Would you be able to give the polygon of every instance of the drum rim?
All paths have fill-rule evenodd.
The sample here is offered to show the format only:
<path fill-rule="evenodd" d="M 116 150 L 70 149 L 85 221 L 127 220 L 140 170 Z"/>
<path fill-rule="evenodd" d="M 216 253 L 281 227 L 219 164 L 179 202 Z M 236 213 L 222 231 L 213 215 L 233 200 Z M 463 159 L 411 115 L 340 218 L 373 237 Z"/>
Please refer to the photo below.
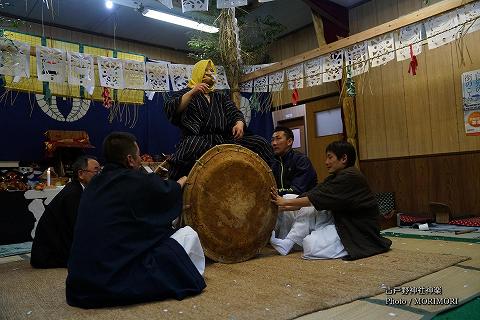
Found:
<path fill-rule="evenodd" d="M 191 169 L 184 186 L 183 199 L 184 204 L 189 204 L 192 197 L 192 186 L 194 186 L 201 168 L 223 151 L 231 151 L 242 152 L 257 160 L 265 170 L 270 180 L 271 186 L 276 186 L 276 182 L 272 170 L 264 160 L 259 155 L 247 148 L 240 145 L 232 144 L 222 144 L 213 147 L 203 154 L 201 158 L 196 161 L 195 165 Z M 268 242 L 270 235 L 262 242 L 263 244 L 260 248 L 244 254 L 239 258 L 227 257 L 218 254 L 209 248 L 202 245 L 205 255 L 209 258 L 215 261 L 225 263 L 235 263 L 245 261 L 255 256 Z M 192 208 L 184 205 L 184 209 L 182 213 L 183 222 L 187 225 L 194 227 L 197 222 L 192 221 L 192 217 L 186 213 Z M 270 209 L 274 214 L 271 215 L 275 217 L 271 219 L 271 229 L 273 230 L 276 220 L 277 206 L 271 202 Z"/>

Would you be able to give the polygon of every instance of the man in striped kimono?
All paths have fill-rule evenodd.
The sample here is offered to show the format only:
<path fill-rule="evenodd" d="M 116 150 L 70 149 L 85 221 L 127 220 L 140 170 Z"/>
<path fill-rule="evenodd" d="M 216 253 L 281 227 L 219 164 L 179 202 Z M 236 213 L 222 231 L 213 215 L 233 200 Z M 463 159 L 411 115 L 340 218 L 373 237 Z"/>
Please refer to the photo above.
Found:
<path fill-rule="evenodd" d="M 245 120 L 243 114 L 234 104 L 227 95 L 214 90 L 215 66 L 211 60 L 201 60 L 194 65 L 191 79 L 188 84 L 188 88 L 175 92 L 165 101 L 165 110 L 168 120 L 182 130 L 182 137 L 180 142 L 176 147 L 176 151 L 170 160 L 171 167 L 170 172 L 170 179 L 177 179 L 182 176 L 188 175 L 196 160 L 212 147 L 221 144 L 239 144 L 255 152 L 270 165 L 274 156 L 270 144 L 262 137 L 256 135 L 245 133 Z"/>

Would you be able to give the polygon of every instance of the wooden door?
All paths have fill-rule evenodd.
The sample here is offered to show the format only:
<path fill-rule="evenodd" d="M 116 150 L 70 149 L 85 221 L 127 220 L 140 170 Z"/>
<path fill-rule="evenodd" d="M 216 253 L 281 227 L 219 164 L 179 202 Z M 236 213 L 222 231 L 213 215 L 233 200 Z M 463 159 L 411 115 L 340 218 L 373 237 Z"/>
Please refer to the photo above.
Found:
<path fill-rule="evenodd" d="M 316 112 L 324 111 L 340 107 L 338 95 L 331 97 L 320 99 L 306 104 L 306 112 L 308 132 L 307 137 L 307 141 L 309 152 L 309 157 L 312 162 L 317 174 L 319 182 L 324 180 L 328 175 L 324 162 L 325 162 L 325 148 L 331 142 L 343 139 L 343 134 L 334 134 L 326 136 L 317 136 Z"/>

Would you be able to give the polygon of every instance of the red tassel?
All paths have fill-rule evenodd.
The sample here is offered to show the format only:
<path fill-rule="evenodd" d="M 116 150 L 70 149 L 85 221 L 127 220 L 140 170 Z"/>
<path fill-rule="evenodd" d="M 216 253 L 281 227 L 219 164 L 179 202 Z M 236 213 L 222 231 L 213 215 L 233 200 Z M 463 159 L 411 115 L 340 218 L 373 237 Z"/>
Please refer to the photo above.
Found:
<path fill-rule="evenodd" d="M 296 106 L 299 98 L 299 94 L 297 89 L 295 87 L 294 90 L 292 92 L 292 105 L 295 106 Z"/>
<path fill-rule="evenodd" d="M 413 53 L 413 48 L 411 43 L 409 46 L 410 50 L 410 53 L 411 61 L 410 61 L 408 73 L 412 73 L 413 76 L 417 75 L 416 74 L 416 70 L 418 66 L 418 62 L 416 57 Z"/>
<path fill-rule="evenodd" d="M 105 108 L 109 108 L 111 107 L 113 102 L 110 96 L 110 93 L 108 88 L 104 87 L 103 90 L 102 95 L 103 101 L 103 105 Z"/>

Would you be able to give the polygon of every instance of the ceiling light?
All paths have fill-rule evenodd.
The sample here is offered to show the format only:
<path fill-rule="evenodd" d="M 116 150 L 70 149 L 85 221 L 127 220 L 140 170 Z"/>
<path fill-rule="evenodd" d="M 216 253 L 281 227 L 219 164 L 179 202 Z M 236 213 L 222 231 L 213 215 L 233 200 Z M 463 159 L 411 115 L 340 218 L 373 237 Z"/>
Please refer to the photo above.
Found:
<path fill-rule="evenodd" d="M 108 9 L 112 9 L 113 7 L 113 2 L 111 0 L 107 0 L 105 3 L 105 5 Z"/>
<path fill-rule="evenodd" d="M 142 14 L 147 17 L 178 25 L 210 33 L 216 33 L 219 31 L 218 28 L 187 19 L 158 11 L 150 9 L 146 9 Z"/>

